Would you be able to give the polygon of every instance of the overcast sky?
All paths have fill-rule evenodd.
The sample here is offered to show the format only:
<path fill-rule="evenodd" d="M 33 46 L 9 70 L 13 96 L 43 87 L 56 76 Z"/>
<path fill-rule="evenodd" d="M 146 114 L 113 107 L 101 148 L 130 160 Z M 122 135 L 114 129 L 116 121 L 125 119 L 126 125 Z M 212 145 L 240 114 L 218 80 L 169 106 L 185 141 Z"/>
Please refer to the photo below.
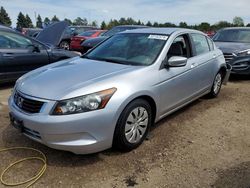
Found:
<path fill-rule="evenodd" d="M 250 13 L 249 8 L 250 3 L 249 0 L 181 0 L 125 0 L 121 1 L 115 0 L 0 0 L 0 6 L 3 6 L 9 14 L 12 20 L 13 26 L 15 26 L 18 13 L 21 11 L 25 14 L 29 14 L 34 23 L 35 17 L 35 13 L 41 15 L 43 20 L 46 16 L 50 18 L 54 15 L 57 15 L 61 19 L 68 18 L 73 20 L 77 17 L 85 17 L 89 20 L 92 21 L 96 20 L 99 25 L 103 20 L 108 21 L 111 19 L 118 19 L 121 17 L 131 17 L 137 20 L 139 19 L 144 22 L 149 21 L 153 22 L 155 21 L 163 23 L 166 22 L 172 22 L 177 24 L 183 20 L 189 24 L 197 24 L 204 21 L 212 24 L 221 20 L 225 20 L 231 22 L 234 16 L 240 16 L 244 19 L 245 23 L 250 23 Z"/>

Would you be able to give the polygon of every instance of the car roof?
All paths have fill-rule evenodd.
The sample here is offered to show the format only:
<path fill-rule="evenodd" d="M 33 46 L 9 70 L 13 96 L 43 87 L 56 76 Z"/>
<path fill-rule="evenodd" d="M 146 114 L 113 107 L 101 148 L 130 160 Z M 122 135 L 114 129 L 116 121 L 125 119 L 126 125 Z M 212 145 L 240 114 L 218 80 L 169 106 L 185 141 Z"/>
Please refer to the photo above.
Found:
<path fill-rule="evenodd" d="M 142 25 L 119 25 L 114 27 L 120 27 L 120 28 L 124 27 L 137 28 L 148 28 L 148 26 Z"/>
<path fill-rule="evenodd" d="M 88 32 L 95 32 L 104 31 L 108 31 L 106 30 L 98 29 L 94 29 L 92 30 L 88 30 L 83 32 L 83 33 Z"/>
<path fill-rule="evenodd" d="M 76 26 L 75 26 L 72 25 L 67 27 L 71 28 L 98 28 L 95 26 Z"/>
<path fill-rule="evenodd" d="M 0 29 L 13 30 L 12 28 L 5 26 L 0 24 Z"/>
<path fill-rule="evenodd" d="M 250 30 L 250 27 L 229 27 L 221 29 L 222 30 Z"/>
<path fill-rule="evenodd" d="M 181 28 L 170 28 L 172 27 L 166 28 L 165 28 L 150 27 L 141 29 L 129 30 L 121 33 L 142 33 L 151 34 L 149 33 L 160 34 L 169 35 L 175 32 L 192 32 L 205 34 L 201 32 L 196 30 Z"/>

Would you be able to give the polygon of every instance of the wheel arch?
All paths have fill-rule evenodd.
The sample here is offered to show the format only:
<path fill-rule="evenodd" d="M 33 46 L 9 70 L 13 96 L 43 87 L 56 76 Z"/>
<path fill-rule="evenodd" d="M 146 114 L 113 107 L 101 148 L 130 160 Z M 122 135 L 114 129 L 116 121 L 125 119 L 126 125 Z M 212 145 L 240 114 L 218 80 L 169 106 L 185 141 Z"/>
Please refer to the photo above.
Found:
<path fill-rule="evenodd" d="M 128 97 L 128 99 L 120 105 L 120 107 L 118 111 L 117 110 L 116 118 L 117 116 L 116 123 L 117 123 L 119 118 L 123 111 L 129 104 L 138 99 L 142 99 L 148 102 L 152 109 L 152 123 L 154 123 L 156 118 L 157 112 L 157 103 L 155 99 L 152 95 L 148 93 L 147 94 L 143 93 L 145 94 L 140 93 L 140 94 L 135 95 Z"/>
<path fill-rule="evenodd" d="M 221 72 L 222 74 L 223 80 L 225 78 L 227 70 L 226 66 L 221 66 L 218 72 Z"/>
<path fill-rule="evenodd" d="M 148 102 L 151 107 L 152 113 L 152 125 L 155 121 L 157 109 L 155 100 L 150 96 L 148 95 L 142 95 L 137 97 L 131 101 L 131 102 L 135 101 L 133 100 L 142 99 Z"/>
<path fill-rule="evenodd" d="M 116 137 L 117 139 L 116 132 L 118 123 L 121 116 L 124 111 L 128 105 L 129 105 L 134 101 L 140 99 L 144 100 L 148 102 L 151 108 L 152 112 L 151 124 L 152 126 L 155 121 L 157 110 L 157 106 L 155 101 L 153 97 L 149 95 L 145 94 L 141 94 L 143 95 L 137 95 L 132 97 L 128 97 L 130 98 L 120 106 L 120 108 L 117 113 L 116 116 L 117 117 L 113 134 L 112 143 L 113 148 L 114 146 L 117 147 L 114 141 L 115 141 Z"/>

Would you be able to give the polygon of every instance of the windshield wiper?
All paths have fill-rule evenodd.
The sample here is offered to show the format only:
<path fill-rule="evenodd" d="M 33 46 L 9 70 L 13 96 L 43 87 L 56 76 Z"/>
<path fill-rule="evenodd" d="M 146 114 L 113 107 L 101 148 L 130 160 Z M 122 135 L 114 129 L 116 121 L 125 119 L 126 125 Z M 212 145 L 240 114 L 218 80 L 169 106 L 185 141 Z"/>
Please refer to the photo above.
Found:
<path fill-rule="evenodd" d="M 86 55 L 82 55 L 81 58 L 84 58 L 93 60 L 102 61 L 106 62 L 119 64 L 128 65 L 136 65 L 136 63 L 129 62 L 120 60 L 113 59 L 103 58 L 93 57 L 89 57 Z"/>
<path fill-rule="evenodd" d="M 126 62 L 123 62 L 119 60 L 104 58 L 91 58 L 91 59 L 99 61 L 103 61 L 111 63 L 123 64 L 127 65 Z"/>
<path fill-rule="evenodd" d="M 99 60 L 102 61 L 114 63 L 121 64 L 126 64 L 118 60 L 113 59 L 109 59 L 103 58 Z"/>

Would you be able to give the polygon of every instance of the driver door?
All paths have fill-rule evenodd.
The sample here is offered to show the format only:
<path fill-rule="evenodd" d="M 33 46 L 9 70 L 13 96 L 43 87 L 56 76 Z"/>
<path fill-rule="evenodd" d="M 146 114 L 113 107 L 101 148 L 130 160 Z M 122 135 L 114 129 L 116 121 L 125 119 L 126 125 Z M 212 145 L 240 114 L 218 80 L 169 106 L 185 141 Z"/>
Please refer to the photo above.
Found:
<path fill-rule="evenodd" d="M 179 56 L 187 58 L 187 62 L 185 66 L 179 67 L 173 67 L 161 68 L 160 73 L 160 83 L 161 81 L 160 89 L 160 93 L 161 93 L 160 97 L 161 103 L 160 112 L 162 117 L 174 110 L 183 105 L 194 98 L 199 94 L 200 90 L 199 85 L 198 72 L 196 69 L 196 59 L 192 57 L 192 51 L 190 39 L 188 35 L 179 35 L 173 42 L 169 50 L 166 58 L 167 60 L 174 56 Z"/>
<path fill-rule="evenodd" d="M 0 51 L 2 58 L 3 66 L 3 70 L 2 70 L 6 75 L 8 79 L 12 79 L 20 77 L 23 74 L 27 72 L 49 63 L 48 55 L 46 50 L 43 46 L 38 44 L 30 39 L 25 37 L 20 34 L 14 33 L 15 32 L 0 31 L 0 37 L 4 42 L 0 47 Z M 39 50 L 34 50 L 34 45 L 38 46 Z"/>

